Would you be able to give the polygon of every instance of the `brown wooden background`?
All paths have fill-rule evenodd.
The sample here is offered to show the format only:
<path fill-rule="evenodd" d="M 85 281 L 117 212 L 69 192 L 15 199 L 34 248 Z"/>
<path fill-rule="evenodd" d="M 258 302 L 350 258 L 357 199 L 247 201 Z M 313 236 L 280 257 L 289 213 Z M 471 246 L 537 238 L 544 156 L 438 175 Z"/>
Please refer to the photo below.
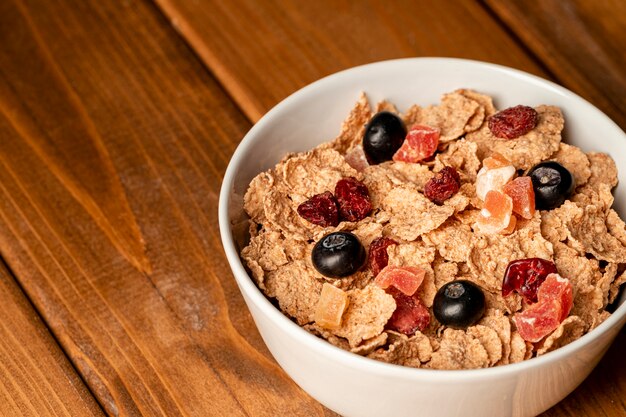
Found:
<path fill-rule="evenodd" d="M 303 392 L 277 366 L 261 340 L 233 280 L 221 248 L 217 224 L 217 201 L 221 178 L 233 150 L 250 126 L 278 101 L 311 81 L 347 67 L 385 59 L 419 56 L 448 56 L 483 60 L 518 68 L 561 83 L 591 101 L 626 129 L 626 2 L 619 0 L 353 1 L 203 0 L 5 0 L 0 3 L 0 321 L 0 414 L 7 416 L 137 416 L 335 416 Z M 597 369 L 575 392 L 543 416 L 626 416 L 626 335 L 623 331 Z"/>

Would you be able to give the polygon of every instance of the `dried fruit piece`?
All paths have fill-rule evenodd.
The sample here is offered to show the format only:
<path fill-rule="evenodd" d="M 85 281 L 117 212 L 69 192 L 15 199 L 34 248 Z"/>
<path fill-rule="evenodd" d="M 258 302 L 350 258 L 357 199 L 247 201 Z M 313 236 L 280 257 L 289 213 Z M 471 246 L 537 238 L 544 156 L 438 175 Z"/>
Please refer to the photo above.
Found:
<path fill-rule="evenodd" d="M 430 313 L 427 307 L 422 302 L 417 293 L 409 297 L 394 287 L 390 287 L 385 291 L 394 297 L 396 304 L 396 309 L 387 323 L 385 327 L 390 330 L 393 330 L 409 336 L 413 335 L 418 330 L 423 331 L 430 322 Z"/>
<path fill-rule="evenodd" d="M 557 273 L 556 265 L 551 261 L 539 258 L 528 258 L 526 259 L 521 259 L 510 262 L 505 272 L 502 287 L 502 296 L 506 297 L 514 291 L 521 294 L 527 304 L 535 303 L 538 301 L 537 294 L 539 288 L 548 275 Z"/>
<path fill-rule="evenodd" d="M 511 164 L 495 168 L 488 168 L 485 162 L 491 158 L 487 158 L 483 162 L 483 166 L 477 174 L 476 183 L 476 193 L 477 197 L 484 201 L 488 192 L 492 190 L 498 191 L 502 191 L 503 187 L 513 178 L 516 172 L 515 167 Z M 489 164 L 493 167 L 493 163 Z"/>
<path fill-rule="evenodd" d="M 522 105 L 518 105 L 501 111 L 495 114 L 488 119 L 488 126 L 492 134 L 497 137 L 507 139 L 513 139 L 523 135 L 535 128 L 538 122 L 538 114 L 536 110 L 531 107 Z"/>
<path fill-rule="evenodd" d="M 538 302 L 532 305 L 514 316 L 513 320 L 517 327 L 519 333 L 524 340 L 535 343 L 539 341 L 552 332 L 557 329 L 560 323 L 568 316 L 573 304 L 573 296 L 572 285 L 568 279 L 563 278 L 554 272 L 548 276 L 539 288 L 538 295 Z"/>
<path fill-rule="evenodd" d="M 446 200 L 453 196 L 460 188 L 460 177 L 455 168 L 446 166 L 425 184 L 424 190 L 424 194 L 428 199 L 437 204 L 441 204 Z"/>
<path fill-rule="evenodd" d="M 560 207 L 571 195 L 575 187 L 575 181 L 573 176 L 570 171 L 556 161 L 547 161 L 539 164 L 532 168 L 528 175 L 531 179 L 536 195 L 536 208 L 540 210 L 549 210 Z"/>
<path fill-rule="evenodd" d="M 385 289 L 392 286 L 399 290 L 406 295 L 410 296 L 415 293 L 423 281 L 425 276 L 425 270 L 418 267 L 409 267 L 387 266 L 376 276 L 375 283 L 382 288 Z"/>
<path fill-rule="evenodd" d="M 559 315 L 559 323 L 567 317 L 573 305 L 573 288 L 571 283 L 569 280 L 562 277 L 557 273 L 549 274 L 544 283 L 539 287 L 538 296 L 538 302 L 540 303 L 546 300 L 557 300 L 560 306 Z"/>
<path fill-rule="evenodd" d="M 520 335 L 525 340 L 534 343 L 539 341 L 557 328 L 560 323 L 558 316 L 560 308 L 556 301 L 541 303 L 535 305 L 537 306 L 517 314 L 512 319 L 515 324 Z"/>
<path fill-rule="evenodd" d="M 333 232 L 325 236 L 316 243 L 312 251 L 311 257 L 312 263 L 316 270 L 321 274 L 327 277 L 334 278 L 342 278 L 353 274 L 361 267 L 365 260 L 365 250 L 357 237 L 353 234 L 349 232 Z"/>
<path fill-rule="evenodd" d="M 406 128 L 402 120 L 394 114 L 385 110 L 374 115 L 371 120 L 366 126 L 362 143 L 365 153 L 370 164 L 378 164 L 392 159 L 393 155 L 402 145 L 407 133 Z"/>
<path fill-rule="evenodd" d="M 390 238 L 382 237 L 374 239 L 371 244 L 369 250 L 369 262 L 374 278 L 379 274 L 381 270 L 387 266 L 389 258 L 387 251 L 387 247 L 398 244 L 396 241 Z"/>
<path fill-rule="evenodd" d="M 488 157 L 483 160 L 483 166 L 489 169 L 494 169 L 512 165 L 512 163 L 505 157 L 498 152 L 494 152 Z"/>
<path fill-rule="evenodd" d="M 508 235 L 514 232 L 517 224 L 517 219 L 515 216 L 511 216 L 510 218 L 509 225 L 504 229 L 499 233 L 503 235 Z"/>
<path fill-rule="evenodd" d="M 298 206 L 297 211 L 300 216 L 311 223 L 324 227 L 336 227 L 339 223 L 339 212 L 336 200 L 331 192 L 327 191 L 323 193 L 315 195 Z"/>
<path fill-rule="evenodd" d="M 466 280 L 455 280 L 445 284 L 436 293 L 433 303 L 433 313 L 439 322 L 450 327 L 460 329 L 464 329 L 474 324 L 483 316 L 485 309 L 485 297 L 483 292 L 477 285 L 470 281 Z"/>
<path fill-rule="evenodd" d="M 486 196 L 484 205 L 474 226 L 477 231 L 484 234 L 496 234 L 505 231 L 509 226 L 511 221 L 513 204 L 511 197 L 498 191 L 489 191 Z"/>
<path fill-rule="evenodd" d="M 314 318 L 317 325 L 327 329 L 335 329 L 340 327 L 342 317 L 349 303 L 349 299 L 347 293 L 340 289 L 328 283 L 324 283 L 322 289 L 315 312 Z"/>
<path fill-rule="evenodd" d="M 414 125 L 409 131 L 401 147 L 393 156 L 393 160 L 413 163 L 421 161 L 431 157 L 435 152 L 439 143 L 440 131 L 439 129 L 423 125 Z"/>
<path fill-rule="evenodd" d="M 360 172 L 364 171 L 369 165 L 368 161 L 362 146 L 359 145 L 354 147 L 345 154 L 344 158 L 349 165 L 356 170 Z"/>
<path fill-rule="evenodd" d="M 362 220 L 371 212 L 372 207 L 367 186 L 352 176 L 338 181 L 335 187 L 335 194 L 339 207 L 339 211 L 341 218 L 353 222 Z"/>
<path fill-rule="evenodd" d="M 503 189 L 504 193 L 511 197 L 513 202 L 513 212 L 526 219 L 532 219 L 535 213 L 535 194 L 531 178 L 526 176 L 516 178 L 505 185 Z"/>

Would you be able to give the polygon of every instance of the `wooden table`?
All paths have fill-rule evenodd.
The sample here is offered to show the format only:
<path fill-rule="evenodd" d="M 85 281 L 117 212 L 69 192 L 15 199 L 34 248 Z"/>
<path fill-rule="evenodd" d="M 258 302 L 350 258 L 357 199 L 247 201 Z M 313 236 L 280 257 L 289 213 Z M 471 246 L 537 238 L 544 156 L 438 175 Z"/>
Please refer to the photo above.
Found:
<path fill-rule="evenodd" d="M 282 98 L 310 82 L 340 69 L 383 59 L 418 56 L 448 56 L 477 59 L 515 67 L 558 82 L 587 98 L 626 129 L 626 3 L 622 1 L 549 0 L 421 1 L 320 1 L 58 0 L 7 0 L 0 2 L 0 306 L 0 414 L 7 416 L 75 416 L 108 414 L 115 416 L 335 416 L 299 389 L 275 363 L 258 334 L 231 275 L 221 247 L 217 224 L 217 202 L 221 178 L 234 148 L 255 121 Z M 597 369 L 578 389 L 544 416 L 626 416 L 626 335 L 623 331 Z"/>

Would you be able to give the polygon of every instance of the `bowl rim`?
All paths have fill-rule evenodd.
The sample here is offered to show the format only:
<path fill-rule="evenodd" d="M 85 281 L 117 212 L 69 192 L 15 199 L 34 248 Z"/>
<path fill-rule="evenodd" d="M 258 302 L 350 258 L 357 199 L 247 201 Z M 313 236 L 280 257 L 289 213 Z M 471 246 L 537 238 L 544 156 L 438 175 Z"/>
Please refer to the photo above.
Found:
<path fill-rule="evenodd" d="M 219 198 L 218 212 L 220 233 L 223 247 L 234 276 L 243 295 L 249 300 L 278 327 L 283 331 L 318 354 L 330 357 L 346 365 L 374 375 L 400 377 L 410 380 L 421 380 L 425 378 L 437 382 L 485 379 L 510 375 L 540 367 L 571 355 L 592 343 L 600 336 L 618 324 L 626 315 L 626 300 L 604 322 L 575 341 L 538 357 L 531 358 L 520 362 L 481 369 L 439 370 L 409 367 L 375 360 L 341 349 L 310 333 L 291 320 L 270 302 L 257 286 L 244 268 L 233 238 L 228 213 L 231 191 L 238 166 L 242 163 L 242 157 L 255 140 L 258 131 L 276 115 L 286 110 L 295 101 L 317 89 L 320 84 L 332 82 L 351 76 L 356 72 L 368 71 L 374 68 L 385 66 L 403 65 L 423 62 L 438 65 L 465 65 L 480 69 L 502 73 L 532 84 L 550 89 L 568 99 L 575 100 L 586 106 L 606 123 L 613 125 L 626 141 L 626 135 L 617 124 L 599 109 L 577 94 L 553 82 L 523 71 L 497 64 L 467 59 L 434 57 L 418 57 L 397 59 L 375 62 L 346 69 L 322 78 L 294 92 L 271 109 L 248 131 L 234 152 L 224 175 Z"/>

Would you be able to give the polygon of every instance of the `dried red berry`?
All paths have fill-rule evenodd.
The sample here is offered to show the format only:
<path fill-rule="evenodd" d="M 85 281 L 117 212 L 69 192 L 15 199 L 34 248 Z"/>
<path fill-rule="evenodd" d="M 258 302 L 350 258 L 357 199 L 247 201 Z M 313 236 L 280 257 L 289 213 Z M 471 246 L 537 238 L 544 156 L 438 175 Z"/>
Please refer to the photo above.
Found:
<path fill-rule="evenodd" d="M 445 167 L 425 184 L 424 195 L 436 204 L 441 204 L 446 200 L 453 196 L 460 188 L 460 177 L 455 168 L 451 167 Z"/>
<path fill-rule="evenodd" d="M 339 212 L 336 200 L 332 193 L 328 191 L 324 192 L 324 193 L 315 195 L 308 200 L 298 206 L 297 211 L 300 216 L 306 220 L 312 223 L 323 227 L 336 226 L 339 224 Z"/>
<path fill-rule="evenodd" d="M 526 303 L 530 304 L 537 302 L 537 291 L 548 275 L 553 273 L 557 273 L 557 269 L 554 263 L 548 260 L 537 258 L 530 258 L 526 259 L 522 259 L 510 262 L 505 273 L 502 286 L 502 293 L 503 297 L 508 296 L 511 292 L 515 291 L 522 295 Z"/>
<path fill-rule="evenodd" d="M 374 278 L 378 275 L 380 271 L 388 265 L 388 258 L 387 247 L 399 244 L 391 238 L 381 237 L 376 239 L 370 244 L 369 253 L 369 262 Z"/>
<path fill-rule="evenodd" d="M 394 287 L 390 287 L 385 291 L 394 297 L 396 304 L 396 309 L 387 323 L 386 328 L 392 330 L 411 336 L 418 330 L 422 331 L 427 327 L 430 322 L 430 313 L 428 309 L 422 302 L 417 293 L 411 296 L 406 295 Z"/>
<path fill-rule="evenodd" d="M 521 337 L 525 340 L 531 342 L 536 343 L 555 330 L 559 325 L 569 314 L 573 305 L 573 288 L 571 282 L 555 273 L 548 275 L 538 291 L 538 302 L 529 306 L 519 313 L 515 314 L 513 320 Z"/>
<path fill-rule="evenodd" d="M 519 105 L 514 107 L 508 108 L 497 113 L 490 117 L 488 121 L 488 126 L 491 132 L 497 137 L 507 139 L 513 139 L 523 135 L 535 128 L 538 122 L 538 112 L 530 106 Z"/>
<path fill-rule="evenodd" d="M 341 218 L 351 222 L 363 220 L 371 212 L 372 208 L 368 190 L 366 186 L 354 177 L 348 177 L 338 181 L 335 188 L 335 194 L 339 207 L 339 211 Z"/>

